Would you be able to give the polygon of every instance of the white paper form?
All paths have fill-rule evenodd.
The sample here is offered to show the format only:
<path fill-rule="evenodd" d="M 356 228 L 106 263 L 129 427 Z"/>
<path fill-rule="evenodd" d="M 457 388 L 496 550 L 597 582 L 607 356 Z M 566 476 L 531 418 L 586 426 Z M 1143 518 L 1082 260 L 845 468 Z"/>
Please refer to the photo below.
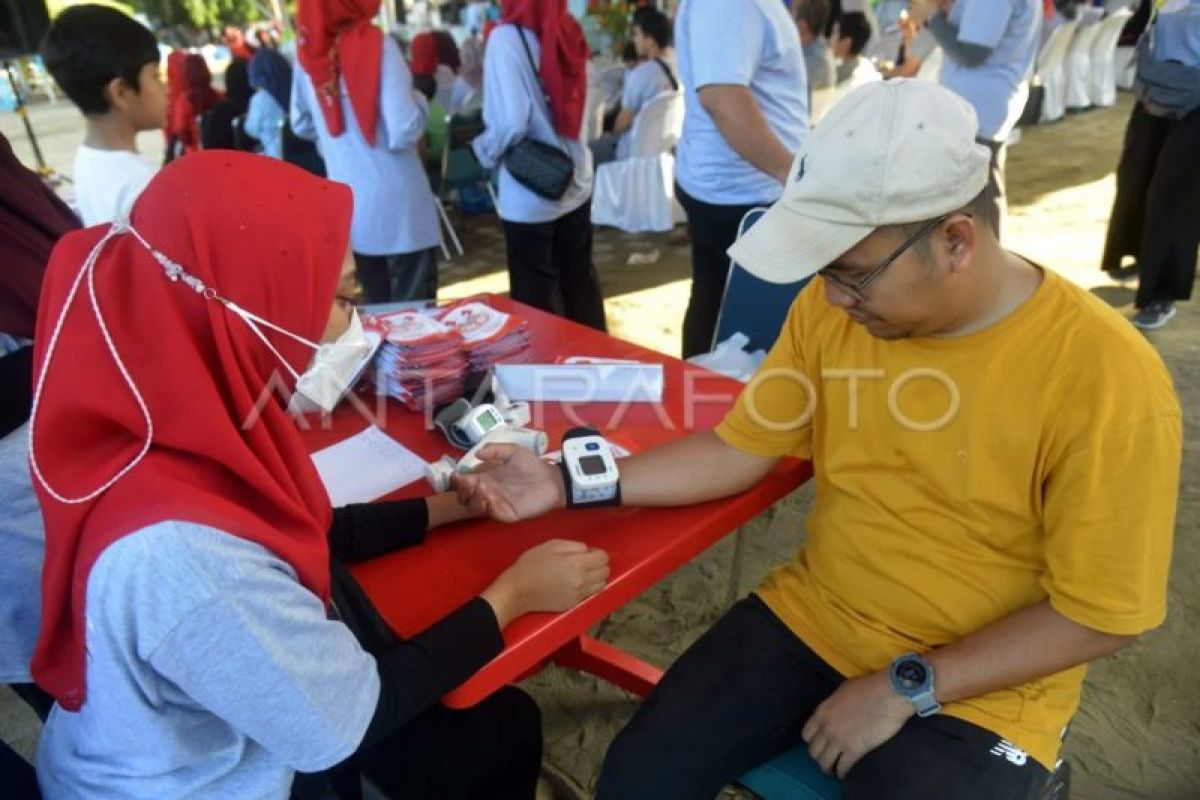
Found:
<path fill-rule="evenodd" d="M 397 442 L 372 424 L 357 434 L 312 454 L 312 459 L 324 484 L 333 507 L 372 501 L 410 483 L 424 478 L 426 464 L 420 457 Z"/>

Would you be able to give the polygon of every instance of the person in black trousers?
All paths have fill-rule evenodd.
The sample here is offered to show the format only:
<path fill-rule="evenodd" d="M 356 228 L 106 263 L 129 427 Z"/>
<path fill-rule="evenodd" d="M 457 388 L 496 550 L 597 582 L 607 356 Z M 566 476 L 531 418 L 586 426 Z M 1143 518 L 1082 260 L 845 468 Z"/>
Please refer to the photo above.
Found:
<path fill-rule="evenodd" d="M 588 50 L 578 25 L 560 4 L 528 1 L 505 3 L 503 21 L 489 36 L 485 58 L 483 118 L 486 128 L 470 145 L 484 168 L 499 169 L 499 215 L 504 225 L 511 298 L 602 331 L 607 329 L 602 295 L 592 257 L 591 200 L 593 173 L 592 156 L 582 140 Z M 558 148 L 572 159 L 574 171 L 564 193 L 558 198 L 543 197 L 519 181 L 504 164 L 510 149 L 526 138 Z"/>

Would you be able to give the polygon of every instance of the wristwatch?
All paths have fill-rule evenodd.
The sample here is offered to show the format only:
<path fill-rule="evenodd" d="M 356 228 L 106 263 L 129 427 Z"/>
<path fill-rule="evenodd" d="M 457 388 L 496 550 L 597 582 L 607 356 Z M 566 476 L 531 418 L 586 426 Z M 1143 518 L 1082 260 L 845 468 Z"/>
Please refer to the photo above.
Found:
<path fill-rule="evenodd" d="M 593 428 L 580 426 L 567 431 L 562 440 L 560 469 L 563 479 L 567 508 L 620 505 L 620 486 L 617 465 L 606 440 Z"/>
<path fill-rule="evenodd" d="M 895 692 L 912 703 L 918 717 L 928 717 L 941 712 L 941 706 L 937 700 L 934 688 L 934 671 L 928 660 L 913 651 L 896 657 L 891 664 L 889 672 L 891 684 Z"/>

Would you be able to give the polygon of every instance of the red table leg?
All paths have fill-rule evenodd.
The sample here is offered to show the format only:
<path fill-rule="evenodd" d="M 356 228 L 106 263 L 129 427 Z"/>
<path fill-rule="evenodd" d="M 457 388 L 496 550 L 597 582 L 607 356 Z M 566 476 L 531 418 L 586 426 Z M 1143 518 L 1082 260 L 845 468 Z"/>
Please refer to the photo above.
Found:
<path fill-rule="evenodd" d="M 549 661 L 563 666 L 594 675 L 644 698 L 661 678 L 663 671 L 618 648 L 582 634 L 555 652 Z"/>

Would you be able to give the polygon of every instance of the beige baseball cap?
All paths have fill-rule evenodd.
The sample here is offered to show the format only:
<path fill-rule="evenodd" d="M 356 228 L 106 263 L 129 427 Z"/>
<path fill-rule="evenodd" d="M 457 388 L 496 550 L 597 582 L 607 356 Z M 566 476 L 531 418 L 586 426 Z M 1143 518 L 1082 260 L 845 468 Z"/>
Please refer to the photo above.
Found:
<path fill-rule="evenodd" d="M 757 277 L 775 283 L 792 283 L 816 273 L 882 226 L 925 221 L 964 207 L 984 189 L 989 175 L 990 150 L 975 141 L 979 123 L 972 107 L 956 94 L 928 81 L 895 79 L 863 85 L 837 102 L 810 134 L 793 163 L 781 198 L 727 251 L 735 261 Z"/>

